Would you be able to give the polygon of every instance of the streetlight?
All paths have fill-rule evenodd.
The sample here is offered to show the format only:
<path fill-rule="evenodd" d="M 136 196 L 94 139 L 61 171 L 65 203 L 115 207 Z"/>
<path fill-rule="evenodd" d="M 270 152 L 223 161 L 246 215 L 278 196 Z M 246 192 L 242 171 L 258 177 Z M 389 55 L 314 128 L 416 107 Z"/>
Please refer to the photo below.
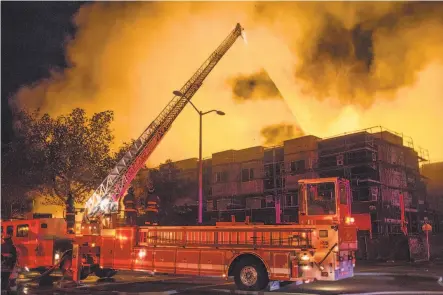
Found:
<path fill-rule="evenodd" d="M 218 115 L 222 116 L 226 114 L 225 113 L 221 111 L 217 110 L 212 110 L 205 112 L 200 111 L 191 101 L 189 98 L 188 101 L 196 111 L 199 115 L 200 121 L 199 146 L 199 194 L 198 203 L 199 201 L 198 208 L 198 223 L 202 225 L 203 207 L 203 196 L 202 179 L 203 175 L 202 154 L 202 117 L 207 114 L 214 112 Z M 184 94 L 179 91 L 173 91 L 174 96 L 184 97 Z"/>

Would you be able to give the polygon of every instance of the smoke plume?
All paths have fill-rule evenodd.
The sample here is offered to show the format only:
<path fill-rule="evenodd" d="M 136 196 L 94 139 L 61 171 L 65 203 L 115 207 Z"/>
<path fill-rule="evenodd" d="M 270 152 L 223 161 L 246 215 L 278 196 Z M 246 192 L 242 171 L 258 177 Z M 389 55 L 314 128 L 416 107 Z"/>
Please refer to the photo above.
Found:
<path fill-rule="evenodd" d="M 264 127 L 261 131 L 261 136 L 263 137 L 265 146 L 280 145 L 283 141 L 291 139 L 305 135 L 302 130 L 293 125 L 284 123 L 279 123 L 281 124 L 276 124 Z"/>
<path fill-rule="evenodd" d="M 382 96 L 388 99 L 394 99 L 397 91 L 403 87 L 412 85 L 416 82 L 418 73 L 431 62 L 436 60 L 443 61 L 443 3 L 415 2 L 401 3 L 346 3 L 327 5 L 319 11 L 319 22 L 310 30 L 306 31 L 295 49 L 298 56 L 298 62 L 294 67 L 295 77 L 302 86 L 305 93 L 320 99 L 335 97 L 343 104 L 355 104 L 365 108 L 370 107 L 374 102 L 377 96 Z"/>
<path fill-rule="evenodd" d="M 113 109 L 115 113 L 114 126 L 116 145 L 137 137 L 158 114 L 172 97 L 172 91 L 180 88 L 234 27 L 238 21 L 243 25 L 248 36 L 248 46 L 238 40 L 204 82 L 193 100 L 202 110 L 219 109 L 227 113 L 224 117 L 208 115 L 204 120 L 204 157 L 225 149 L 238 149 L 256 145 L 255 139 L 262 134 L 269 145 L 297 135 L 297 128 L 289 126 L 277 128 L 275 123 L 297 121 L 305 132 L 322 137 L 375 125 L 381 125 L 411 136 L 417 142 L 430 149 L 434 159 L 443 159 L 443 138 L 423 132 L 443 124 L 443 119 L 437 106 L 441 103 L 443 67 L 443 3 L 439 2 L 344 2 L 95 2 L 84 5 L 73 19 L 79 31 L 67 45 L 66 54 L 70 66 L 62 72 L 54 72 L 50 78 L 22 88 L 14 97 L 13 103 L 26 108 L 38 108 L 55 116 L 69 112 L 76 107 L 85 108 L 89 113 Z M 151 158 L 157 163 L 169 158 L 176 159 L 193 158 L 198 152 L 198 117 L 192 107 L 186 107 Z M 234 84 L 226 85 L 226 81 L 233 77 L 238 78 Z M 235 102 L 253 100 L 257 103 L 239 104 Z M 275 83 L 271 83 L 266 71 Z M 244 73 L 256 73 L 250 77 Z"/>
<path fill-rule="evenodd" d="M 263 68 L 258 72 L 254 73 L 250 75 L 240 75 L 233 77 L 229 79 L 229 84 L 231 85 L 233 94 L 233 99 L 237 101 L 241 102 L 249 100 L 264 100 L 283 99 L 283 98 L 277 87 L 268 74 Z"/>

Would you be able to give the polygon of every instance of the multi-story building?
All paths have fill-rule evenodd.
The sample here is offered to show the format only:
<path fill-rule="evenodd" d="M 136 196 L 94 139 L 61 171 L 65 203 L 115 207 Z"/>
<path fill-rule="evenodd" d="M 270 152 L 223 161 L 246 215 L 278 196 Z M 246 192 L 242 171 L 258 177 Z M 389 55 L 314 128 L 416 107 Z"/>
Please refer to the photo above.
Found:
<path fill-rule="evenodd" d="M 353 213 L 370 213 L 373 233 L 400 232 L 400 196 L 403 196 L 409 229 L 413 231 L 417 230 L 418 220 L 423 218 L 419 213 L 424 211 L 426 189 L 419 171 L 419 162 L 427 159 L 413 149 L 412 140 L 380 127 L 324 139 L 309 135 L 285 141 L 281 146 L 267 148 L 258 146 L 240 150 L 230 150 L 214 153 L 211 160 L 204 160 L 204 196 L 206 207 L 205 218 L 213 220 L 229 220 L 231 215 L 235 215 L 237 220 L 243 220 L 249 215 L 252 221 L 269 223 L 282 222 L 296 222 L 298 214 L 297 181 L 304 178 L 329 177 L 337 176 L 350 179 L 353 193 Z M 197 180 L 198 159 L 191 159 L 175 163 L 180 167 L 186 161 L 193 164 L 183 169 L 184 175 L 193 175 Z M 190 197 L 196 200 L 196 192 L 191 192 Z"/>
<path fill-rule="evenodd" d="M 411 139 L 378 127 L 331 138 L 319 140 L 318 153 L 319 153 L 317 171 L 320 177 L 340 176 L 350 180 L 353 196 L 353 212 L 362 213 L 371 213 L 372 231 L 376 233 L 400 232 L 400 196 L 403 196 L 406 214 L 410 231 L 417 231 L 418 220 L 424 218 L 417 213 L 423 212 L 426 192 L 422 178 L 419 171 L 419 162 L 425 159 L 414 150 Z"/>
<path fill-rule="evenodd" d="M 443 162 L 438 162 L 430 164 L 426 164 L 422 166 L 422 173 L 425 177 L 425 179 L 427 190 L 427 197 L 426 202 L 428 206 L 427 210 L 431 213 L 435 231 L 436 230 L 441 230 L 443 227 L 443 166 Z"/>

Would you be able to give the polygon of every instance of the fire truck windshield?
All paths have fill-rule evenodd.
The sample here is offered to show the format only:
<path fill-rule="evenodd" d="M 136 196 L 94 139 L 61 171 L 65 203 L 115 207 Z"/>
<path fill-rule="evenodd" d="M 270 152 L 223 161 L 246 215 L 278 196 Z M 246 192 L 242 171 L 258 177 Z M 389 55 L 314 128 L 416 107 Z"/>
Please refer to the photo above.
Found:
<path fill-rule="evenodd" d="M 336 214 L 336 203 L 335 184 L 332 182 L 327 182 L 329 183 L 309 184 L 306 186 L 307 191 L 307 205 L 308 215 L 332 215 Z"/>

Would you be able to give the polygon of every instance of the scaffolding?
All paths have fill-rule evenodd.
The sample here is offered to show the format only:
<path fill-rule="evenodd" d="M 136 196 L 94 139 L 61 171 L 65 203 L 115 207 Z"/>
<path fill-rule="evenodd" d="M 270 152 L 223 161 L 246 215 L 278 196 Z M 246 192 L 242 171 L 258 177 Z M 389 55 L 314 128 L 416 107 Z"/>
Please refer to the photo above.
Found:
<path fill-rule="evenodd" d="M 362 211 L 372 208 L 369 212 L 372 216 L 374 227 L 374 232 L 387 233 L 399 231 L 400 223 L 400 194 L 404 195 L 406 209 L 409 213 L 410 230 L 416 230 L 417 217 L 415 213 L 420 210 L 420 198 L 425 192 L 421 190 L 419 183 L 421 179 L 419 168 L 419 162 L 427 160 L 425 150 L 421 149 L 417 152 L 414 147 L 412 138 L 379 126 L 370 128 L 323 139 L 319 144 L 319 165 L 318 172 L 321 177 L 339 176 L 350 179 L 354 200 L 358 202 L 357 211 Z"/>

